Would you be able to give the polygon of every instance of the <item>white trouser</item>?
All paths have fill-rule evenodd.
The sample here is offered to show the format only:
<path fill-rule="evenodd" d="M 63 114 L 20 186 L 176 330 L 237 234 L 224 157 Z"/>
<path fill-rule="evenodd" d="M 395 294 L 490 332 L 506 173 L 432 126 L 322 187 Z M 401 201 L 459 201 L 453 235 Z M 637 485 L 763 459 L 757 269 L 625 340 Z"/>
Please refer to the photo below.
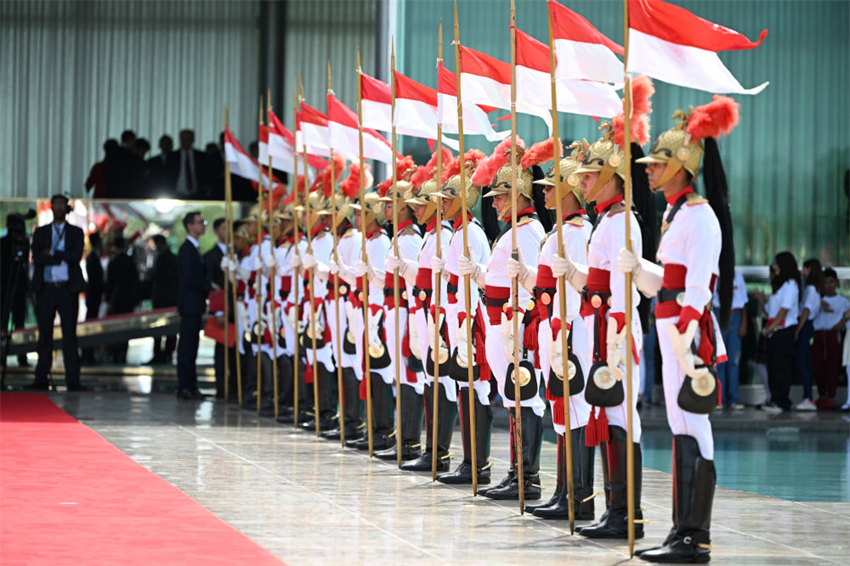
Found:
<path fill-rule="evenodd" d="M 312 347 L 312 339 L 307 336 L 306 331 L 304 335 L 304 350 L 307 363 L 312 364 L 315 356 L 316 362 L 324 366 L 326 371 L 331 372 L 335 370 L 332 348 L 330 344 L 326 343 L 322 346 L 320 346 L 322 331 L 322 325 L 327 323 L 323 315 L 324 320 L 320 320 L 320 312 L 315 313 L 317 332 L 317 349 L 314 354 Z M 306 329 L 309 331 L 311 327 L 312 311 L 309 301 L 303 308 L 302 319 Z"/>
<path fill-rule="evenodd" d="M 502 399 L 504 408 L 513 408 L 516 404 L 505 396 L 505 386 L 509 362 L 505 350 L 500 325 L 491 325 L 485 316 L 487 327 L 485 344 L 487 360 L 497 384 L 497 390 Z M 536 415 L 542 417 L 545 412 L 546 405 L 538 390 L 532 398 L 521 402 L 521 407 L 531 407 Z M 534 353 L 530 351 L 522 358 L 522 347 L 520 343 L 520 354 L 522 360 L 534 361 Z M 520 340 L 524 331 L 524 324 L 518 324 Z M 535 370 L 536 376 L 540 384 L 539 370 Z"/>
<path fill-rule="evenodd" d="M 623 385 L 625 398 L 623 403 L 615 407 L 607 407 L 605 411 L 610 426 L 617 426 L 627 431 L 627 404 L 632 412 L 632 422 L 633 426 L 632 439 L 634 443 L 639 443 L 642 435 L 641 421 L 636 407 L 640 383 L 639 364 L 633 355 L 632 359 L 631 384 L 632 394 L 630 403 L 628 399 L 628 388 L 625 382 L 625 375 Z M 637 311 L 634 311 L 632 318 L 632 344 L 629 344 L 628 336 L 622 343 L 623 360 L 626 360 L 626 347 L 633 345 L 639 357 L 643 340 L 642 329 Z M 590 354 L 589 360 L 593 360 L 593 329 L 594 319 L 593 315 L 588 315 L 584 320 L 588 335 L 588 350 Z M 606 336 L 600 336 L 600 355 L 605 355 L 607 349 Z M 613 319 L 609 319 L 609 323 L 616 323 Z M 588 374 L 585 379 L 590 379 Z"/>
<path fill-rule="evenodd" d="M 409 381 L 407 371 L 408 366 L 407 359 L 403 352 L 403 340 L 407 330 L 409 316 L 406 308 L 400 309 L 385 309 L 386 317 L 385 326 L 387 345 L 393 365 L 393 379 L 395 379 L 395 364 L 399 364 L 399 369 L 400 375 L 399 379 L 401 384 L 413 387 L 417 394 L 424 394 L 424 372 L 415 372 L 416 377 L 415 381 Z M 396 361 L 396 353 L 395 338 L 397 330 L 395 320 L 396 312 L 398 312 L 398 331 L 399 346 L 398 351 L 400 360 Z"/>
<path fill-rule="evenodd" d="M 364 356 L 368 355 L 365 346 L 366 342 L 364 339 L 364 329 L 363 308 L 361 304 L 360 308 L 354 308 L 354 326 L 353 331 L 355 339 L 356 349 L 356 357 L 358 361 L 355 366 L 355 373 L 359 381 L 362 381 L 363 377 L 362 365 L 358 362 L 365 359 Z M 386 384 L 394 384 L 394 371 L 392 362 L 386 368 L 376 369 L 370 366 L 370 372 L 379 375 Z M 386 329 L 386 320 L 384 320 L 385 327 Z"/>
<path fill-rule="evenodd" d="M 337 350 L 338 342 L 341 351 L 345 338 L 345 332 L 348 327 L 347 313 L 344 299 L 338 299 L 334 300 L 325 300 L 325 306 L 328 326 L 331 334 L 331 345 L 335 361 L 339 361 L 343 368 L 352 368 L 361 366 L 355 354 L 349 354 Z M 339 318 L 341 330 L 337 329 L 336 311 L 337 305 L 339 308 Z M 336 335 L 341 332 L 339 336 Z"/>
<path fill-rule="evenodd" d="M 587 336 L 582 318 L 576 318 L 572 323 L 572 343 L 573 353 L 578 357 L 581 369 L 586 380 L 590 367 L 589 358 L 587 354 Z M 548 319 L 540 323 L 538 338 L 541 355 L 540 360 L 541 370 L 547 387 L 551 367 L 549 353 L 554 345 L 551 328 Z M 569 396 L 570 422 L 571 430 L 586 426 L 589 419 L 590 405 L 586 402 L 583 391 L 575 395 Z M 552 423 L 557 434 L 563 435 L 565 431 L 565 425 Z M 564 388 L 569 390 L 569 381 L 565 381 Z M 557 339 L 561 339 L 560 333 Z"/>
<path fill-rule="evenodd" d="M 656 326 L 662 361 L 662 372 L 667 418 L 673 435 L 685 435 L 692 436 L 697 440 L 701 455 L 705 460 L 713 460 L 714 447 L 713 436 L 709 416 L 688 412 L 679 407 L 677 399 L 686 375 L 680 366 L 672 346 L 668 326 L 677 322 L 677 317 L 656 319 Z M 701 335 L 698 329 L 694 339 L 698 346 Z"/>

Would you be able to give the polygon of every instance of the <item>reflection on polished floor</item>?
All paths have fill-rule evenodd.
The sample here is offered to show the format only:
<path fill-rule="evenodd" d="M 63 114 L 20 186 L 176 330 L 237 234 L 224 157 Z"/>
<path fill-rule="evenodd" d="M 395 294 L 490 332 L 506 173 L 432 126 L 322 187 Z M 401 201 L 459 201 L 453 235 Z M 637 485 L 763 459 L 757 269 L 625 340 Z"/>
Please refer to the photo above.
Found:
<path fill-rule="evenodd" d="M 398 471 L 396 467 L 301 432 L 220 401 L 178 402 L 172 395 L 86 394 L 50 394 L 60 407 L 89 426 L 141 464 L 168 481 L 290 565 L 326 563 L 371 564 L 614 564 L 629 559 L 626 543 L 598 542 L 570 535 L 567 522 L 548 522 L 519 514 L 517 504 L 472 497 L 471 488 L 455 488 L 431 482 L 430 476 Z M 712 563 L 726 564 L 805 564 L 846 563 L 850 509 L 846 495 L 830 503 L 797 502 L 718 487 L 714 510 Z M 670 476 L 666 472 L 645 469 L 643 498 L 648 536 L 636 544 L 637 548 L 660 543 L 670 526 Z M 501 479 L 507 468 L 507 432 L 496 429 L 493 436 L 494 478 Z M 554 485 L 554 445 L 546 443 L 543 448 L 544 494 L 548 497 Z M 819 471 L 812 466 L 806 480 L 817 483 Z M 460 435 L 456 432 L 453 452 L 460 455 Z M 603 485 L 598 460 L 596 486 Z M 605 505 L 598 501 L 597 516 Z M 800 463 L 788 461 L 788 469 Z"/>

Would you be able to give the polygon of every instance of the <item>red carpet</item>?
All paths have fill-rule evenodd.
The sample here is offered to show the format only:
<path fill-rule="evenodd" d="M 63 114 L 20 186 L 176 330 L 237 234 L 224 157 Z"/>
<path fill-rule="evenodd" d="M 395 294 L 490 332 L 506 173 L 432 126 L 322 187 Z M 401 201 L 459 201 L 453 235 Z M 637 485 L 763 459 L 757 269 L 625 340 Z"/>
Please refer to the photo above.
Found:
<path fill-rule="evenodd" d="M 45 396 L 38 394 L 1 394 L 0 399 L 0 562 L 4 565 L 139 565 L 282 564 L 276 557 L 218 518 L 181 491 L 135 462 L 96 433 L 62 411 Z"/>

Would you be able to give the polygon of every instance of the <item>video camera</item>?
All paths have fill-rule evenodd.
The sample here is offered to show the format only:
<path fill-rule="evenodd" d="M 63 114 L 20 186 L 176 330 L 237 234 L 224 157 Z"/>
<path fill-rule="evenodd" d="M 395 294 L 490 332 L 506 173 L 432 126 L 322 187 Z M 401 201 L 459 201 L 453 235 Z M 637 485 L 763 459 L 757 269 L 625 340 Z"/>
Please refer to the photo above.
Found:
<path fill-rule="evenodd" d="M 25 213 L 9 213 L 6 218 L 7 231 L 7 235 L 11 240 L 11 247 L 13 259 L 27 261 L 29 252 L 29 237 L 26 230 L 26 221 L 36 218 L 36 210 L 30 209 Z"/>

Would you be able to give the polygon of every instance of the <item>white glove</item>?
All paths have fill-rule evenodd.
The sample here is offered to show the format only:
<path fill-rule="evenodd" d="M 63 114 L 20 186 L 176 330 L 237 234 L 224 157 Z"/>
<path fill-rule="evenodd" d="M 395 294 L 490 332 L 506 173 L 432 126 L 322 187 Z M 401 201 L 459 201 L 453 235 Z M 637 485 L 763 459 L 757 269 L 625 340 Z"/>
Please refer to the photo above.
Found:
<path fill-rule="evenodd" d="M 551 265 L 553 276 L 557 278 L 562 277 L 566 277 L 568 280 L 572 278 L 572 275 L 575 271 L 575 266 L 570 259 L 561 256 L 555 253 L 552 258 Z"/>
<path fill-rule="evenodd" d="M 329 261 L 329 273 L 337 275 L 350 285 L 356 285 L 356 277 L 353 272 L 342 263 L 338 263 L 332 259 Z"/>
<path fill-rule="evenodd" d="M 617 329 L 617 322 L 613 319 L 609 319 L 608 323 L 607 338 L 607 364 L 610 371 L 616 380 L 622 380 L 624 376 L 623 368 L 620 367 L 624 365 L 623 347 L 622 346 L 625 338 L 626 330 L 625 326 L 618 334 Z"/>
<path fill-rule="evenodd" d="M 562 332 L 567 332 L 566 338 L 569 339 L 569 334 L 570 330 L 565 330 L 562 325 L 560 332 L 555 337 L 549 350 L 549 357 L 550 367 L 557 376 L 563 379 L 564 375 L 563 366 L 563 351 Z"/>
<path fill-rule="evenodd" d="M 341 269 L 339 264 L 332 258 L 331 258 L 329 262 L 329 272 L 334 275 L 337 275 L 340 270 Z"/>
<path fill-rule="evenodd" d="M 632 273 L 634 282 L 637 287 L 645 296 L 650 297 L 655 296 L 662 287 L 663 279 L 663 268 L 653 263 L 639 257 L 632 251 L 622 247 L 617 258 L 617 268 L 622 274 Z"/>
<path fill-rule="evenodd" d="M 278 264 L 274 253 L 270 253 L 264 258 L 264 262 L 265 266 L 268 270 L 275 268 Z"/>
<path fill-rule="evenodd" d="M 446 262 L 444 258 L 433 255 L 430 260 L 432 271 L 436 274 L 440 274 L 445 271 Z"/>
<path fill-rule="evenodd" d="M 508 320 L 506 313 L 501 313 L 501 323 L 500 328 L 503 341 L 503 346 L 506 357 L 510 364 L 514 359 L 514 343 L 513 320 Z"/>
<path fill-rule="evenodd" d="M 315 266 L 318 262 L 313 253 L 307 253 L 302 257 L 302 261 L 301 263 L 304 269 L 310 269 Z"/>
<path fill-rule="evenodd" d="M 236 269 L 237 277 L 241 280 L 247 282 L 250 278 L 251 272 L 240 263 Z"/>
<path fill-rule="evenodd" d="M 300 254 L 296 251 L 290 255 L 289 261 L 290 267 L 294 270 L 301 268 L 302 264 L 302 259 Z"/>
<path fill-rule="evenodd" d="M 683 371 L 691 378 L 699 378 L 704 376 L 709 371 L 707 367 L 696 368 L 697 364 L 705 363 L 691 351 L 691 345 L 694 339 L 696 331 L 698 327 L 698 321 L 693 320 L 689 322 L 684 334 L 680 334 L 676 325 L 672 323 L 668 324 L 668 328 L 674 352 Z"/>
<path fill-rule="evenodd" d="M 371 280 L 373 276 L 373 269 L 371 265 L 368 260 L 365 262 L 361 259 L 354 264 L 353 269 L 354 275 L 358 278 L 363 277 L 365 274 Z"/>
<path fill-rule="evenodd" d="M 398 257 L 391 251 L 385 261 L 385 268 L 388 273 L 392 272 L 396 269 L 398 269 L 399 275 L 412 285 L 415 284 L 416 274 L 418 266 L 415 262 Z"/>
<path fill-rule="evenodd" d="M 221 270 L 225 272 L 225 273 L 230 271 L 231 269 L 231 264 L 229 259 L 226 255 L 224 256 L 223 256 L 221 260 L 220 265 Z"/>
<path fill-rule="evenodd" d="M 383 316 L 383 310 L 378 309 L 374 314 L 370 308 L 368 315 L 368 336 L 369 344 L 376 348 L 382 347 L 383 343 L 380 339 L 379 334 L 380 322 Z"/>
<path fill-rule="evenodd" d="M 264 267 L 264 263 L 262 259 L 259 254 L 253 257 L 253 270 L 256 271 L 261 271 Z"/>
<path fill-rule="evenodd" d="M 464 276 L 469 275 L 471 280 L 475 282 L 480 287 L 484 287 L 484 275 L 486 272 L 486 267 L 473 261 L 468 257 L 461 255 L 458 260 L 459 275 Z"/>
<path fill-rule="evenodd" d="M 508 276 L 512 279 L 516 278 L 521 286 L 532 293 L 537 279 L 537 269 L 527 266 L 524 261 L 521 250 L 518 250 L 518 260 L 509 257 L 506 263 L 506 269 Z"/>
<path fill-rule="evenodd" d="M 418 330 L 418 326 L 412 318 L 411 316 L 408 320 L 409 321 L 408 332 L 409 348 L 412 356 L 420 360 L 422 359 L 422 354 L 419 341 Z"/>
<path fill-rule="evenodd" d="M 395 255 L 394 251 L 391 250 L 388 254 L 385 261 L 385 266 L 386 270 L 390 272 L 399 269 L 399 270 L 403 269 L 403 260 Z"/>
<path fill-rule="evenodd" d="M 467 340 L 467 332 L 468 316 L 460 324 L 456 334 L 458 362 L 464 367 L 468 367 L 468 353 L 469 343 Z M 473 356 L 474 358 L 474 351 Z"/>

